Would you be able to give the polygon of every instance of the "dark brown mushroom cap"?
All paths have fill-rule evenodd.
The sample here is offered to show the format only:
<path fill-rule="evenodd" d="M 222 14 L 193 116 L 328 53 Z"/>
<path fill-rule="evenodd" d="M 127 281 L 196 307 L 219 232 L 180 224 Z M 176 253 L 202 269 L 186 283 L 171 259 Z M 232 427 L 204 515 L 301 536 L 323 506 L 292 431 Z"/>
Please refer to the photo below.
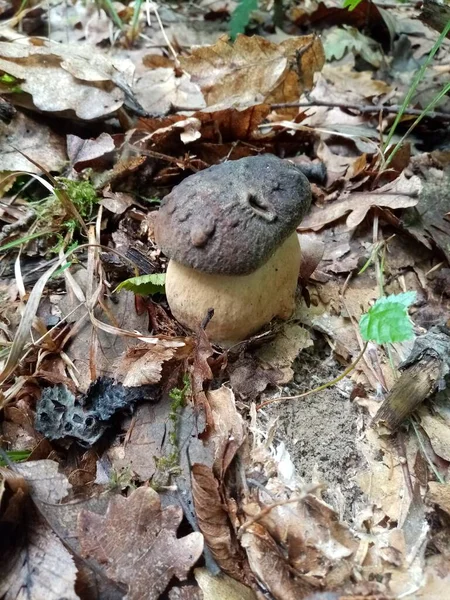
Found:
<path fill-rule="evenodd" d="M 254 271 L 267 261 L 275 251 L 296 228 L 309 208 L 311 201 L 311 193 L 309 181 L 295 165 L 272 155 L 261 155 L 223 163 L 189 176 L 173 189 L 163 200 L 156 219 L 155 230 L 156 240 L 165 255 L 182 264 L 207 273 L 216 274 L 247 274 Z"/>

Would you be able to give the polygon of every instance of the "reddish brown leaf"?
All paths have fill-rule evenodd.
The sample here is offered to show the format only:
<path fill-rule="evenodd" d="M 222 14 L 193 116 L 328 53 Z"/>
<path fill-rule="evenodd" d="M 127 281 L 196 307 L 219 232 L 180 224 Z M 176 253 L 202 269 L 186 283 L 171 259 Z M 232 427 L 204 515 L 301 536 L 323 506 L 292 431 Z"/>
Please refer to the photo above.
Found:
<path fill-rule="evenodd" d="M 105 517 L 82 509 L 79 515 L 79 539 L 83 555 L 92 557 L 104 565 L 107 576 L 118 582 L 126 583 L 129 587 L 127 596 L 128 600 L 156 600 L 164 590 L 173 576 L 183 580 L 203 552 L 203 536 L 196 531 L 182 538 L 176 539 L 176 532 L 182 519 L 182 510 L 177 506 L 169 506 L 162 510 L 159 496 L 152 488 L 140 487 L 127 498 L 116 496 L 111 500 Z"/>
<path fill-rule="evenodd" d="M 227 511 L 220 495 L 218 482 L 215 478 L 211 469 L 204 464 L 193 464 L 192 469 L 192 489 L 194 504 L 199 526 L 204 536 L 207 544 L 219 566 L 227 573 L 234 578 L 243 581 L 242 565 L 243 557 L 232 533 Z"/>

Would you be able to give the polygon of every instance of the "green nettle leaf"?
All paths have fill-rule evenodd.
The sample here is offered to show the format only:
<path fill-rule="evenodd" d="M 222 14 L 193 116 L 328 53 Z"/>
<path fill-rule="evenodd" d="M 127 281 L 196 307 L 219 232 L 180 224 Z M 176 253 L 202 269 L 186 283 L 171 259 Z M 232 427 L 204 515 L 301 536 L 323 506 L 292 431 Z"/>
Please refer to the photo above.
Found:
<path fill-rule="evenodd" d="M 234 40 L 239 33 L 244 33 L 246 27 L 250 21 L 251 13 L 258 8 L 258 0 L 240 0 L 239 3 L 233 12 L 231 17 L 230 24 L 230 37 Z"/>
<path fill-rule="evenodd" d="M 413 325 L 407 311 L 408 307 L 416 300 L 416 292 L 406 292 L 400 294 L 379 298 L 366 314 L 362 315 L 359 324 L 361 335 L 367 341 L 373 341 L 379 344 L 398 342 L 404 341 L 413 337 Z"/>
<path fill-rule="evenodd" d="M 117 291 L 124 289 L 128 290 L 140 295 L 152 295 L 158 293 L 165 293 L 165 285 L 166 273 L 159 273 L 157 274 L 151 274 L 130 278 L 120 283 L 116 290 Z"/>

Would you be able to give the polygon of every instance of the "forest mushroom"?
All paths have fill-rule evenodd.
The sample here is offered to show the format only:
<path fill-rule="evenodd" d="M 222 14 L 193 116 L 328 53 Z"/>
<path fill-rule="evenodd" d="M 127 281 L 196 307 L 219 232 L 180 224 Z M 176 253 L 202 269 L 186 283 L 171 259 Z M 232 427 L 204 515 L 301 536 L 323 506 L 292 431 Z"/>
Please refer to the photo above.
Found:
<path fill-rule="evenodd" d="M 175 318 L 187 328 L 197 329 L 211 307 L 215 314 L 205 329 L 211 341 L 229 345 L 246 338 L 276 317 L 286 319 L 290 317 L 294 309 L 301 254 L 296 229 L 310 205 L 311 195 L 309 181 L 295 165 L 272 155 L 261 155 L 223 163 L 194 174 L 182 181 L 162 202 L 155 223 L 156 241 L 169 260 L 166 279 L 166 292 L 168 303 Z"/>

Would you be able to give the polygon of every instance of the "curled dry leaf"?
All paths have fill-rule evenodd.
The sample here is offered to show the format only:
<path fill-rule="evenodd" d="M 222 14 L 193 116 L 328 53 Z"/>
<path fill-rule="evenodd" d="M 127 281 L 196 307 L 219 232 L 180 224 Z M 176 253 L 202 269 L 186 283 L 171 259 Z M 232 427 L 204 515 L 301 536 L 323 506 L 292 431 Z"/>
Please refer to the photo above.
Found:
<path fill-rule="evenodd" d="M 67 135 L 67 150 L 71 165 L 74 168 L 78 171 L 80 171 L 89 166 L 95 166 L 97 160 L 106 154 L 114 151 L 115 147 L 113 138 L 107 133 L 102 133 L 95 139 L 83 139 L 75 135 Z"/>
<path fill-rule="evenodd" d="M 206 465 L 197 463 L 193 465 L 191 473 L 192 481 L 192 491 L 195 509 L 199 527 L 205 537 L 205 541 L 218 564 L 222 570 L 237 580 L 243 581 L 242 563 L 243 557 L 236 540 L 232 533 L 229 517 L 219 490 L 219 485 L 211 469 Z"/>
<path fill-rule="evenodd" d="M 339 201 L 320 209 L 316 208 L 304 219 L 299 227 L 300 231 L 312 230 L 316 231 L 350 213 L 347 219 L 346 224 L 349 229 L 354 229 L 362 222 L 371 208 L 376 207 L 395 209 L 414 207 L 418 202 L 418 197 L 422 186 L 419 177 L 414 176 L 409 179 L 403 173 L 397 180 L 384 186 L 373 192 L 354 192 L 347 195 L 344 200 Z"/>
<path fill-rule="evenodd" d="M 47 112 L 73 112 L 79 119 L 90 120 L 110 115 L 122 106 L 125 96 L 123 89 L 130 85 L 134 69 L 133 64 L 127 59 L 110 58 L 94 50 L 88 46 L 61 44 L 36 38 L 13 42 L 0 42 L 0 69 L 18 80 L 17 84 L 25 94 L 11 94 L 11 97 L 17 104 Z M 0 91 L 7 94 L 11 92 L 11 86 L 1 85 Z"/>
<path fill-rule="evenodd" d="M 233 391 L 225 387 L 205 393 L 210 407 L 213 420 L 212 430 L 209 434 L 207 445 L 213 447 L 214 463 L 213 468 L 216 475 L 222 480 L 225 473 L 239 448 L 242 444 L 245 438 L 244 426 L 242 418 L 236 409 L 235 401 Z"/>
<path fill-rule="evenodd" d="M 292 37 L 277 45 L 259 36 L 248 37 L 240 34 L 232 45 L 225 36 L 212 45 L 195 48 L 189 57 L 180 57 L 181 66 L 191 75 L 193 81 L 200 86 L 208 106 L 214 106 L 223 108 L 234 106 L 244 107 L 264 103 L 277 103 L 297 101 L 303 90 L 312 88 L 314 72 L 321 70 L 325 60 L 323 48 L 319 38 L 315 36 Z"/>
<path fill-rule="evenodd" d="M 182 509 L 177 506 L 168 506 L 162 510 L 159 495 L 152 488 L 140 487 L 127 498 L 116 496 L 110 502 L 105 516 L 82 510 L 79 515 L 79 540 L 83 555 L 95 559 L 104 566 L 107 576 L 116 581 L 129 585 L 127 600 L 156 600 L 165 589 L 174 575 L 181 580 L 186 578 L 189 571 L 201 555 L 203 550 L 203 536 L 197 532 L 191 533 L 182 538 L 176 538 L 176 532 L 182 520 Z"/>
<path fill-rule="evenodd" d="M 301 600 L 307 597 L 312 590 L 311 586 L 306 582 L 298 578 L 294 578 L 291 574 L 289 565 L 273 539 L 264 527 L 257 523 L 255 523 L 245 531 L 242 537 L 241 544 L 246 550 L 250 565 L 253 572 L 269 591 L 276 600 Z"/>

